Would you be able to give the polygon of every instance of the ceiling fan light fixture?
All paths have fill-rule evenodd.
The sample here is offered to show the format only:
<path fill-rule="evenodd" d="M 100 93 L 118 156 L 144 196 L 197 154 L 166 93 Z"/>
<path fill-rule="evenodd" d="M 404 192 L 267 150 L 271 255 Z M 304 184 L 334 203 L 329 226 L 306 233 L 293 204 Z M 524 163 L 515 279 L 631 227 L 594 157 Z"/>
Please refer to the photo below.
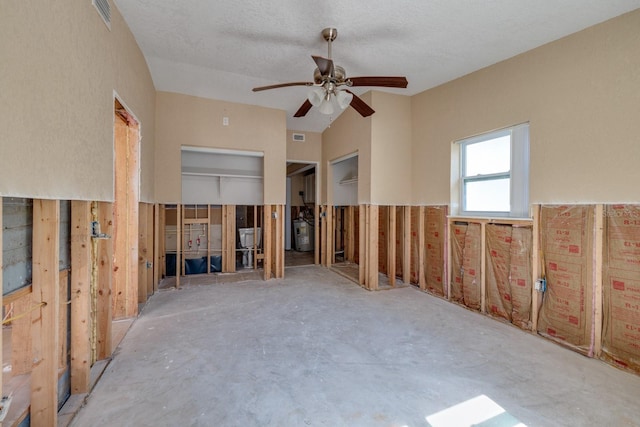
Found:
<path fill-rule="evenodd" d="M 328 115 L 333 114 L 334 110 L 334 108 L 330 95 L 323 99 L 323 100 L 319 107 L 319 112 L 322 114 Z"/>
<path fill-rule="evenodd" d="M 314 106 L 320 106 L 321 104 L 325 98 L 325 92 L 324 88 L 319 87 L 321 88 L 316 88 L 312 90 L 309 92 L 307 97 L 310 103 Z"/>
<path fill-rule="evenodd" d="M 350 105 L 353 98 L 353 94 L 350 93 L 343 90 L 341 90 L 336 92 L 336 97 L 337 103 L 340 109 L 343 110 L 345 109 Z"/>

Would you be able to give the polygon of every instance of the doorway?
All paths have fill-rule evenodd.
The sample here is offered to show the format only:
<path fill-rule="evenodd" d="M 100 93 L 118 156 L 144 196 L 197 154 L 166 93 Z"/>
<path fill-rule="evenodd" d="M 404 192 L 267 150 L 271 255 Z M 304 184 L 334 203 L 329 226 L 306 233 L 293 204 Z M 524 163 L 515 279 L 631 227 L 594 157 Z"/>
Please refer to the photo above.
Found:
<path fill-rule="evenodd" d="M 315 264 L 319 264 L 319 241 L 320 235 L 318 231 L 317 176 L 317 163 L 287 162 L 287 188 L 285 216 L 285 267 L 290 267 Z"/>
<path fill-rule="evenodd" d="M 114 248 L 113 270 L 112 307 L 113 319 L 131 318 L 138 314 L 138 254 L 139 204 L 140 160 L 140 128 L 138 120 L 123 105 L 119 100 L 115 98 L 114 105 L 114 175 L 113 236 Z"/>

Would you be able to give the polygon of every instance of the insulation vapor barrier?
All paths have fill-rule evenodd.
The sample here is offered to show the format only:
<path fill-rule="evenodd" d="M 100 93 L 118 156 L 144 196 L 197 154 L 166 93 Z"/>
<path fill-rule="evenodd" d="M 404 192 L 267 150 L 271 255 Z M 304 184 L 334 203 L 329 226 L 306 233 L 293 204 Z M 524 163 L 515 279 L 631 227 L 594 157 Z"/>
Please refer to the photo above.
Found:
<path fill-rule="evenodd" d="M 446 282 L 444 279 L 444 270 L 445 228 L 447 211 L 447 207 L 431 206 L 426 208 L 425 217 L 425 261 L 425 279 L 427 291 L 440 296 L 444 296 L 446 292 L 444 286 Z"/>
<path fill-rule="evenodd" d="M 481 306 L 481 256 L 480 252 L 481 240 L 481 225 L 476 223 L 454 222 L 451 227 L 452 257 L 451 300 L 462 304 L 472 309 L 480 311 Z"/>
<path fill-rule="evenodd" d="M 523 329 L 531 329 L 531 297 L 532 293 L 531 264 L 532 228 L 506 225 L 487 224 L 486 231 L 487 272 L 486 279 L 487 312 L 494 316 L 503 318 Z"/>
<path fill-rule="evenodd" d="M 605 215 L 605 247 L 603 265 L 603 289 L 604 297 L 602 347 L 602 358 L 619 366 L 639 372 L 640 368 L 640 206 L 618 205 L 606 206 Z"/>
<path fill-rule="evenodd" d="M 594 206 L 574 206 L 542 206 L 541 211 L 541 226 L 542 252 L 547 283 L 547 290 L 544 294 L 543 301 L 538 321 L 538 333 L 585 354 L 590 354 L 593 350 L 594 344 L 592 335 L 593 321 L 593 256 Z"/>

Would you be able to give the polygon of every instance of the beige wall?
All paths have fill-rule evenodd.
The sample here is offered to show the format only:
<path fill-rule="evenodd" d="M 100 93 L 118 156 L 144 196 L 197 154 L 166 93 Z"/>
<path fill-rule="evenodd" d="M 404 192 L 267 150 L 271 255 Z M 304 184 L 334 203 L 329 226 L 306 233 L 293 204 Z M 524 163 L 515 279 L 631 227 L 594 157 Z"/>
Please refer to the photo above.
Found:
<path fill-rule="evenodd" d="M 287 160 L 295 162 L 315 162 L 320 163 L 322 156 L 322 133 L 302 131 L 287 130 L 286 142 L 287 150 Z M 305 135 L 305 142 L 293 141 L 292 137 L 293 133 L 301 133 Z"/>
<path fill-rule="evenodd" d="M 372 95 L 372 107 L 376 112 L 372 115 L 371 148 L 371 203 L 379 205 L 407 205 L 411 203 L 412 190 L 411 185 L 412 148 L 411 129 L 411 97 L 374 91 Z"/>
<path fill-rule="evenodd" d="M 286 180 L 286 120 L 285 111 L 220 101 L 166 92 L 158 92 L 156 96 L 156 155 L 155 159 L 156 171 L 156 200 L 161 203 L 179 203 L 181 199 L 181 145 L 264 152 L 264 204 L 285 204 Z M 223 117 L 229 117 L 229 126 L 223 126 Z"/>
<path fill-rule="evenodd" d="M 305 190 L 304 181 L 304 175 L 303 173 L 291 176 L 291 206 L 305 206 L 303 199 L 298 193 Z"/>
<path fill-rule="evenodd" d="M 353 153 L 358 153 L 358 203 L 363 205 L 371 202 L 371 117 L 363 118 L 352 108 L 347 108 L 324 132 L 322 136 L 322 159 L 321 172 L 323 177 L 320 196 L 321 203 L 332 203 L 332 187 L 326 184 L 332 182 L 331 168 L 329 166 L 330 162 Z M 371 91 L 360 97 L 371 106 Z"/>
<path fill-rule="evenodd" d="M 451 145 L 452 141 L 483 132 L 528 121 L 530 125 L 530 203 L 639 202 L 640 115 L 640 9 L 422 93 L 412 98 L 413 147 L 413 191 L 415 204 L 441 204 L 449 202 Z"/>
<path fill-rule="evenodd" d="M 6 0 L 0 8 L 0 91 L 2 98 L 0 105 L 0 121 L 2 152 L 0 159 L 0 195 L 39 198 L 113 200 L 113 125 L 114 91 L 141 123 L 142 143 L 141 178 L 141 200 L 152 200 L 154 188 L 153 171 L 155 90 L 145 61 L 133 37 L 117 9 L 112 7 L 112 30 L 108 30 L 90 2 L 67 1 L 39 2 Z"/>

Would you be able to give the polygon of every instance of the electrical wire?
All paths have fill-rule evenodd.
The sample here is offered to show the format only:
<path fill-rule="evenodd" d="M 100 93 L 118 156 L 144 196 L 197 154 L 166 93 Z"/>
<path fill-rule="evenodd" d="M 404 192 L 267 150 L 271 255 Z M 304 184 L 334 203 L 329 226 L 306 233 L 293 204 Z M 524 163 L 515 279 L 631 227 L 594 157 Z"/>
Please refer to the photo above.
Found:
<path fill-rule="evenodd" d="M 36 309 L 47 305 L 47 303 L 45 302 L 39 302 L 41 303 L 32 306 L 26 311 L 20 314 L 2 321 L 2 324 L 6 324 L 21 318 L 25 316 Z"/>

